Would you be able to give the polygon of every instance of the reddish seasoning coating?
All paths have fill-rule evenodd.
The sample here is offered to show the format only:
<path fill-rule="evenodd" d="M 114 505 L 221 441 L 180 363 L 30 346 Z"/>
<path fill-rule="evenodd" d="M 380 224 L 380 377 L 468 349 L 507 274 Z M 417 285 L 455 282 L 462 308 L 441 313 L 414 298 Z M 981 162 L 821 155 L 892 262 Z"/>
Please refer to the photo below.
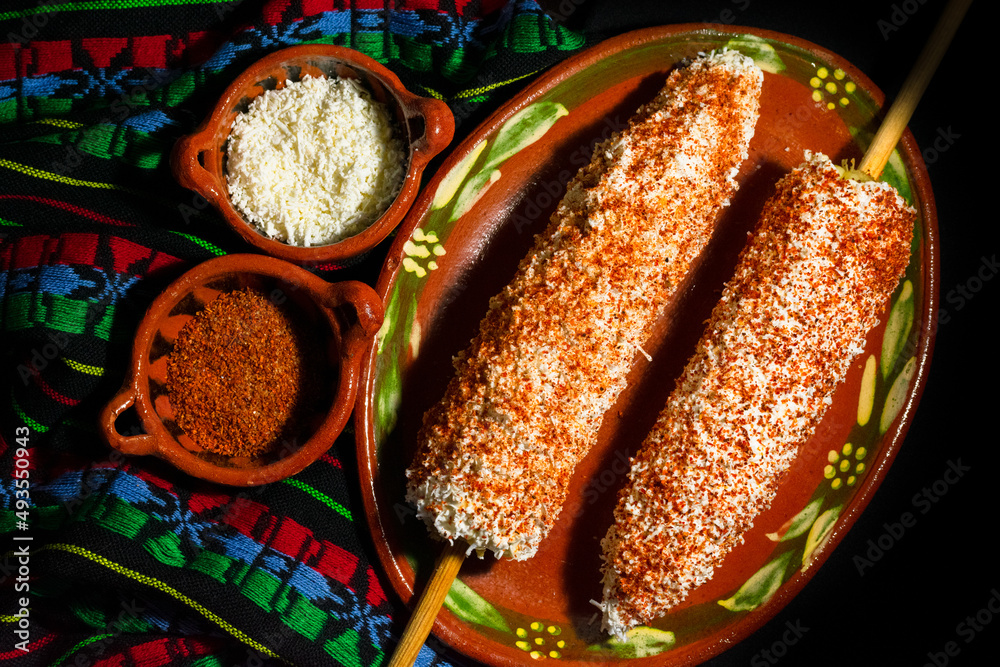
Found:
<path fill-rule="evenodd" d="M 244 289 L 222 294 L 210 302 L 182 328 L 168 357 L 167 388 L 177 423 L 196 444 L 207 451 L 225 455 L 252 457 L 272 451 L 286 439 L 294 437 L 300 424 L 314 406 L 318 377 L 318 343 L 284 309 L 256 290 Z"/>
<path fill-rule="evenodd" d="M 656 98 L 638 110 L 626 129 L 595 148 L 592 160 L 568 185 L 565 196 L 510 284 L 492 300 L 477 336 L 455 361 L 456 373 L 441 401 L 429 410 L 417 439 L 419 449 L 408 472 L 408 499 L 418 508 L 418 515 L 444 539 L 464 539 L 473 548 L 520 560 L 532 557 L 562 508 L 572 472 L 594 443 L 604 415 L 624 388 L 628 372 L 657 319 L 713 233 L 718 216 L 736 189 L 735 175 L 746 156 L 758 115 L 762 73 L 747 56 L 726 51 L 707 55 L 673 71 Z"/>
<path fill-rule="evenodd" d="M 782 179 L 764 208 L 758 226 L 712 314 L 703 336 L 657 421 L 633 460 L 628 483 L 618 498 L 615 521 L 602 543 L 604 551 L 604 628 L 620 638 L 636 625 L 648 623 L 685 599 L 689 592 L 709 579 L 728 552 L 741 541 L 757 515 L 769 506 L 781 477 L 817 427 L 853 360 L 863 350 L 867 333 L 877 322 L 909 261 L 915 211 L 886 183 L 845 179 L 826 156 L 806 154 L 806 162 Z"/>

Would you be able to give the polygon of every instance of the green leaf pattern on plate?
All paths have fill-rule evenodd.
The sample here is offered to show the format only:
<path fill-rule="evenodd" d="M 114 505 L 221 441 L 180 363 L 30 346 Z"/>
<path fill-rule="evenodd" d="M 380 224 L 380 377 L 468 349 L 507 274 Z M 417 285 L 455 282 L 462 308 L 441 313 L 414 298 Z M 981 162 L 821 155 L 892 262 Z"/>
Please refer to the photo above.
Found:
<path fill-rule="evenodd" d="M 731 39 L 725 44 L 726 48 L 736 50 L 752 58 L 760 69 L 773 74 L 777 74 L 785 70 L 786 66 L 771 43 L 761 37 L 750 34 L 742 34 Z"/>
<path fill-rule="evenodd" d="M 882 413 L 879 428 L 881 434 L 886 433 L 901 409 L 909 393 L 909 386 L 916 368 L 916 357 L 911 357 L 905 365 L 902 371 L 894 380 L 889 390 Z"/>
<path fill-rule="evenodd" d="M 812 557 L 817 548 L 824 543 L 829 536 L 840 514 L 841 507 L 837 506 L 826 511 L 819 515 L 810 529 L 806 540 L 802 558 L 803 567 L 807 567 L 811 563 Z"/>
<path fill-rule="evenodd" d="M 817 498 L 810 503 L 794 517 L 787 522 L 777 531 L 772 533 L 768 533 L 767 537 L 773 541 L 783 542 L 796 538 L 808 530 L 818 515 L 822 504 L 822 498 Z"/>
<path fill-rule="evenodd" d="M 451 204 L 446 217 L 446 222 L 453 222 L 464 215 L 501 176 L 500 167 L 508 159 L 539 139 L 553 126 L 558 119 L 568 114 L 567 108 L 561 102 L 541 101 L 525 107 L 509 118 L 499 129 L 492 140 L 481 142 L 451 170 L 438 187 L 432 205 L 432 210 L 446 209 Z M 474 169 L 480 162 L 485 151 L 485 156 L 481 165 Z"/>
<path fill-rule="evenodd" d="M 444 606 L 464 621 L 478 624 L 495 629 L 502 632 L 509 633 L 510 629 L 502 616 L 493 605 L 488 602 L 460 579 L 455 578 L 444 601 Z"/>
<path fill-rule="evenodd" d="M 731 598 L 717 601 L 719 605 L 733 612 L 748 611 L 755 609 L 770 599 L 784 581 L 785 575 L 793 555 L 793 551 L 786 551 L 771 560 L 761 568 L 744 583 Z"/>
<path fill-rule="evenodd" d="M 913 286 L 911 280 L 905 280 L 899 295 L 892 308 L 884 332 L 881 352 L 882 356 L 881 371 L 883 379 L 887 379 L 896 364 L 897 360 L 907 344 L 914 318 Z"/>
<path fill-rule="evenodd" d="M 676 642 L 676 638 L 674 632 L 643 626 L 639 626 L 629 630 L 626 634 L 626 638 L 624 642 L 612 637 L 605 643 L 604 647 L 611 650 L 618 658 L 628 659 L 650 657 L 658 654 L 673 647 Z"/>

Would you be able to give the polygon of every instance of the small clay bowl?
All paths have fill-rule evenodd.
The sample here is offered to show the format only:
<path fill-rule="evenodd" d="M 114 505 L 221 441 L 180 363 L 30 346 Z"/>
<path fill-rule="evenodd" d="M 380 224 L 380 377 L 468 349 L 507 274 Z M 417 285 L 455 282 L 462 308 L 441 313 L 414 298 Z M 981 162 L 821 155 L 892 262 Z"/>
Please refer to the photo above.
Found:
<path fill-rule="evenodd" d="M 225 91 L 210 114 L 194 133 L 183 137 L 176 142 L 171 155 L 171 165 L 176 180 L 183 186 L 201 195 L 220 212 L 228 224 L 246 241 L 264 253 L 300 264 L 331 262 L 345 264 L 363 255 L 388 236 L 404 217 L 417 195 L 422 174 L 428 162 L 449 144 L 454 134 L 454 118 L 446 103 L 436 99 L 416 96 L 404 88 L 397 76 L 376 61 L 354 50 L 330 45 L 301 45 L 277 51 L 257 61 L 241 74 Z M 288 82 L 300 80 L 307 75 L 318 77 L 336 77 L 357 79 L 372 95 L 373 99 L 387 105 L 394 117 L 397 129 L 409 147 L 408 166 L 404 180 L 394 201 L 379 218 L 361 232 L 331 244 L 306 247 L 292 245 L 265 235 L 243 217 L 230 201 L 226 180 L 226 159 L 228 139 L 235 117 L 247 109 L 253 99 L 267 90 L 283 88 Z"/>
<path fill-rule="evenodd" d="M 259 254 L 236 254 L 205 261 L 181 276 L 153 301 L 139 326 L 132 354 L 132 375 L 100 414 L 100 425 L 110 445 L 128 455 L 156 455 L 193 476 L 227 485 L 248 486 L 269 483 L 295 474 L 324 454 L 341 432 L 352 411 L 358 388 L 360 360 L 383 322 L 382 301 L 368 285 L 354 281 L 330 283 L 286 261 Z M 177 423 L 167 387 L 168 360 L 180 331 L 206 304 L 225 292 L 252 287 L 280 305 L 321 342 L 315 361 L 324 380 L 311 417 L 302 419 L 295 434 L 269 452 L 255 456 L 228 456 L 206 450 L 191 439 Z M 121 434 L 116 424 L 120 415 L 133 406 L 144 432 L 136 434 Z"/>

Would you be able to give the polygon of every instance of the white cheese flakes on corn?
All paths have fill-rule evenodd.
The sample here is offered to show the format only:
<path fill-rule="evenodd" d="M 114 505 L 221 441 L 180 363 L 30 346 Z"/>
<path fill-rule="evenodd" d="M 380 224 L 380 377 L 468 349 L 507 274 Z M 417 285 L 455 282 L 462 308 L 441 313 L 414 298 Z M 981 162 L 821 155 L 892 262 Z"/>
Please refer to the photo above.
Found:
<path fill-rule="evenodd" d="M 670 610 L 708 579 L 774 497 L 779 480 L 818 425 L 855 357 L 863 350 L 867 332 L 874 327 L 908 263 L 915 212 L 888 184 L 871 181 L 862 183 L 842 177 L 826 155 L 806 153 L 806 161 L 779 182 L 708 323 L 705 332 L 657 421 L 635 456 L 627 484 L 619 494 L 614 523 L 603 540 L 603 628 L 621 639 L 635 625 L 648 623 Z"/>
<path fill-rule="evenodd" d="M 417 439 L 418 451 L 408 472 L 407 499 L 417 507 L 418 514 L 442 539 L 465 539 L 473 548 L 524 561 L 533 555 L 560 513 L 572 471 L 593 445 L 603 417 L 625 387 L 627 373 L 660 314 L 711 237 L 719 215 L 737 188 L 735 177 L 747 154 L 759 110 L 762 74 L 750 58 L 724 50 L 704 56 L 672 72 L 658 97 L 638 110 L 627 128 L 595 147 L 592 161 L 572 179 L 545 232 L 540 234 L 509 285 L 493 300 L 476 336 L 455 362 L 456 372 L 442 400 L 428 411 Z"/>

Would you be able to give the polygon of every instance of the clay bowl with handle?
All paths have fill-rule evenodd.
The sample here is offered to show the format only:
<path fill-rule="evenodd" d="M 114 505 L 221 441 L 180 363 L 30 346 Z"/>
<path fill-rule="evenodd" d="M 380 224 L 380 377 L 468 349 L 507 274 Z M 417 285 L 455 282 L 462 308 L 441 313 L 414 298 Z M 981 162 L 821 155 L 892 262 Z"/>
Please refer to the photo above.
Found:
<path fill-rule="evenodd" d="M 425 166 L 450 143 L 454 133 L 454 118 L 448 106 L 440 100 L 415 95 L 405 88 L 396 75 L 376 61 L 352 49 L 330 45 L 300 45 L 277 51 L 255 62 L 238 76 L 223 93 L 210 114 L 192 134 L 184 136 L 175 143 L 171 155 L 171 168 L 176 179 L 182 186 L 201 195 L 220 213 L 228 225 L 249 244 L 267 254 L 300 264 L 334 263 L 344 265 L 355 262 L 387 237 L 400 223 L 415 199 Z M 231 201 L 226 180 L 227 149 L 231 128 L 237 116 L 247 110 L 253 99 L 267 91 L 283 89 L 289 82 L 301 80 L 306 76 L 351 78 L 359 82 L 375 101 L 386 105 L 407 148 L 407 166 L 404 179 L 396 197 L 380 217 L 359 233 L 327 245 L 297 246 L 266 235 L 244 217 Z"/>
<path fill-rule="evenodd" d="M 353 409 L 358 389 L 360 360 L 383 322 L 382 301 L 370 287 L 357 281 L 328 282 L 300 267 L 280 259 L 258 254 L 234 254 L 202 262 L 181 276 L 153 301 L 138 328 L 131 360 L 131 375 L 100 415 L 100 426 L 110 446 L 128 455 L 156 455 L 194 477 L 234 486 L 262 485 L 294 475 L 326 452 L 343 429 Z M 272 301 L 316 336 L 315 359 L 302 357 L 322 379 L 307 416 L 295 424 L 294 434 L 258 455 L 225 455 L 200 445 L 179 425 L 168 379 L 168 368 L 179 333 L 209 302 L 225 293 L 250 288 Z M 125 429 L 122 414 L 133 407 L 141 428 Z"/>

